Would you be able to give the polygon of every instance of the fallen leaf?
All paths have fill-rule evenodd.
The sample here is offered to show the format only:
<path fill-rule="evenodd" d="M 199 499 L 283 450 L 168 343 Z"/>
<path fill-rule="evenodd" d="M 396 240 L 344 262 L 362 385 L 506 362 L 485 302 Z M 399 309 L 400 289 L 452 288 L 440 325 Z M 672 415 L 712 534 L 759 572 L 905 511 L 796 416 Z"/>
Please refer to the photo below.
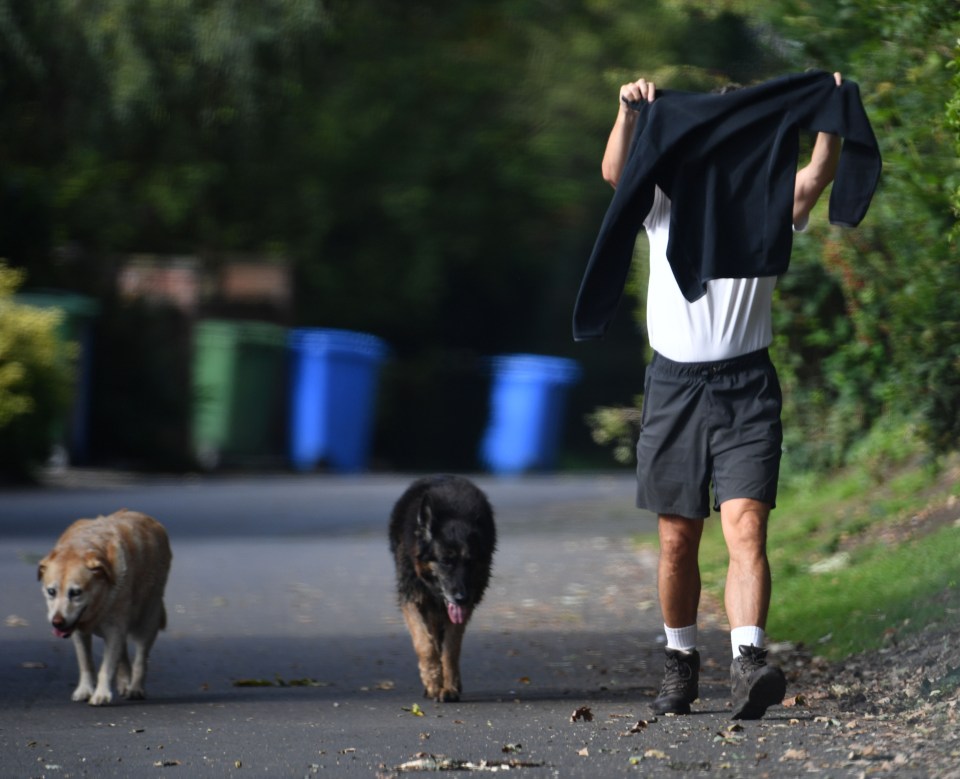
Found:
<path fill-rule="evenodd" d="M 443 758 L 439 758 L 428 755 L 415 757 L 413 760 L 407 761 L 397 766 L 395 770 L 400 771 L 430 771 L 449 770 L 449 766 L 444 764 L 451 762 Z"/>
<path fill-rule="evenodd" d="M 744 729 L 742 725 L 738 723 L 732 723 L 724 730 L 717 732 L 713 740 L 715 742 L 721 742 L 729 744 L 739 744 L 746 738 L 743 733 Z"/>
<path fill-rule="evenodd" d="M 580 720 L 588 722 L 593 721 L 593 715 L 589 706 L 581 706 L 576 709 L 571 716 L 571 722 L 576 722 Z"/>
<path fill-rule="evenodd" d="M 661 750 L 657 749 L 650 749 L 645 751 L 643 757 L 650 759 L 664 759 L 664 760 L 668 758 L 667 754 Z"/>
<path fill-rule="evenodd" d="M 43 669 L 47 667 L 45 663 L 37 661 L 25 661 L 20 664 L 20 668 L 32 670 Z"/>
<path fill-rule="evenodd" d="M 14 614 L 12 614 L 5 618 L 5 626 L 8 627 L 15 628 L 28 627 L 29 623 L 26 619 Z"/>
<path fill-rule="evenodd" d="M 782 705 L 786 707 L 795 707 L 793 706 L 805 707 L 807 703 L 805 696 L 802 694 L 799 694 L 783 700 Z"/>
<path fill-rule="evenodd" d="M 808 755 L 807 750 L 790 748 L 786 750 L 780 759 L 780 762 L 793 760 L 800 761 L 808 760 Z"/>
<path fill-rule="evenodd" d="M 331 686 L 332 683 L 323 681 L 319 681 L 311 678 L 302 678 L 300 679 L 295 679 L 285 682 L 286 686 L 303 687 L 326 687 Z M 283 680 L 278 678 L 278 682 L 280 686 L 284 686 Z"/>
<path fill-rule="evenodd" d="M 507 744 L 502 747 L 501 751 L 504 753 L 514 753 L 522 751 L 522 746 L 519 742 L 515 744 Z"/>
<path fill-rule="evenodd" d="M 648 722 L 643 720 L 638 720 L 635 724 L 621 735 L 629 735 L 639 733 L 646 729 L 648 725 Z"/>
<path fill-rule="evenodd" d="M 331 686 L 331 682 L 320 681 L 310 678 L 291 679 L 286 680 L 278 675 L 273 680 L 263 679 L 242 679 L 233 681 L 232 685 L 236 687 L 324 687 Z M 210 687 L 206 684 L 200 689 L 207 689 Z"/>
<path fill-rule="evenodd" d="M 424 717 L 425 713 L 417 703 L 415 703 L 410 707 L 400 707 L 405 711 L 406 711 L 416 716 Z"/>
<path fill-rule="evenodd" d="M 715 743 L 720 742 L 733 745 L 738 744 L 744 741 L 745 737 L 744 735 L 738 732 L 732 727 L 727 732 L 721 731 L 715 735 L 713 740 Z M 741 726 L 739 730 L 743 730 Z"/>
<path fill-rule="evenodd" d="M 530 677 L 527 676 L 523 676 L 518 679 L 518 682 L 522 684 L 528 685 L 532 682 L 531 681 Z"/>
<path fill-rule="evenodd" d="M 877 747 L 870 745 L 858 751 L 850 751 L 847 759 L 854 760 L 890 761 L 894 759 L 895 755 L 878 750 Z"/>
<path fill-rule="evenodd" d="M 578 755 L 586 757 L 589 756 L 589 751 L 587 747 L 584 747 L 578 751 Z"/>

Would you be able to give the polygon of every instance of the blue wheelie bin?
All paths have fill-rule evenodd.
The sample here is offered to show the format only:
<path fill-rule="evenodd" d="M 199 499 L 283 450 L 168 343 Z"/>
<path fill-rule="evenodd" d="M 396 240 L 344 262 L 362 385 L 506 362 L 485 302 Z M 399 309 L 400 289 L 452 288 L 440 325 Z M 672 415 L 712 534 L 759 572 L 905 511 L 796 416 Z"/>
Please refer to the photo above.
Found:
<path fill-rule="evenodd" d="M 289 459 L 293 469 L 309 472 L 321 464 L 344 473 L 363 471 L 367 466 L 372 438 L 376 396 L 379 379 L 379 368 L 388 351 L 384 342 L 375 336 L 346 330 L 303 328 L 290 331 L 288 342 L 290 354 Z"/>
<path fill-rule="evenodd" d="M 492 359 L 491 416 L 481 444 L 481 461 L 492 472 L 498 474 L 517 474 L 525 472 L 550 470 L 555 467 L 561 432 L 567 387 L 577 379 L 580 372 L 576 362 L 565 358 L 526 354 L 514 354 Z"/>

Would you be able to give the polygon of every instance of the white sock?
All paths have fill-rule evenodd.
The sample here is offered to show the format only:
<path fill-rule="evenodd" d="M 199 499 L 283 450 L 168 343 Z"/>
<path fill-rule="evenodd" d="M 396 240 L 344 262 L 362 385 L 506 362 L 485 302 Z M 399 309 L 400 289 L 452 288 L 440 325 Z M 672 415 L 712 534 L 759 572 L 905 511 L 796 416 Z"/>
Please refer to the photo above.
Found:
<path fill-rule="evenodd" d="M 758 647 L 763 647 L 765 640 L 765 633 L 764 629 L 757 626 L 744 626 L 731 629 L 731 646 L 734 659 L 740 656 L 739 646 L 743 645 L 752 645 Z"/>
<path fill-rule="evenodd" d="M 667 648 L 688 652 L 692 650 L 696 647 L 697 637 L 697 624 L 681 628 L 671 628 L 665 625 L 664 626 L 667 642 Z"/>

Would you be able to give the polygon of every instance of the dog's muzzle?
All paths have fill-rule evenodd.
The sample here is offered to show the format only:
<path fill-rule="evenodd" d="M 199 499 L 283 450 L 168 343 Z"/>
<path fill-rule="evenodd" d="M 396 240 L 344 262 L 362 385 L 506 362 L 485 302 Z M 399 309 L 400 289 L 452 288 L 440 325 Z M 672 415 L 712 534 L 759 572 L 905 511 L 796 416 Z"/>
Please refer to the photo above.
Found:
<path fill-rule="evenodd" d="M 85 606 L 78 614 L 76 618 L 68 625 L 62 615 L 55 615 L 51 622 L 53 632 L 57 637 L 66 639 L 70 637 L 74 631 L 82 616 L 85 609 Z"/>

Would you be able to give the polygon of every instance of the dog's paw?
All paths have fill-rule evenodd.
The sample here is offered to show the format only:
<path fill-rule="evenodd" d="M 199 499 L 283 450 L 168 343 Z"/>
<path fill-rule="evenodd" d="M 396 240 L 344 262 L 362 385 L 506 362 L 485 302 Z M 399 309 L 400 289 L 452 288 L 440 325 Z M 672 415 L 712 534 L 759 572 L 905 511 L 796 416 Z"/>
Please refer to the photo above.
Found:
<path fill-rule="evenodd" d="M 97 689 L 89 699 L 88 703 L 92 706 L 102 706 L 111 704 L 113 700 L 113 696 L 111 690 L 102 691 Z"/>
<path fill-rule="evenodd" d="M 460 691 L 455 689 L 442 689 L 436 698 L 437 702 L 458 702 L 460 699 Z"/>
<path fill-rule="evenodd" d="M 74 691 L 71 696 L 71 700 L 75 702 L 84 702 L 89 700 L 94 694 L 94 687 L 84 684 L 80 684 Z"/>
<path fill-rule="evenodd" d="M 142 700 L 146 698 L 145 690 L 141 687 L 135 688 L 131 687 L 123 691 L 122 695 L 125 699 L 132 700 Z"/>

